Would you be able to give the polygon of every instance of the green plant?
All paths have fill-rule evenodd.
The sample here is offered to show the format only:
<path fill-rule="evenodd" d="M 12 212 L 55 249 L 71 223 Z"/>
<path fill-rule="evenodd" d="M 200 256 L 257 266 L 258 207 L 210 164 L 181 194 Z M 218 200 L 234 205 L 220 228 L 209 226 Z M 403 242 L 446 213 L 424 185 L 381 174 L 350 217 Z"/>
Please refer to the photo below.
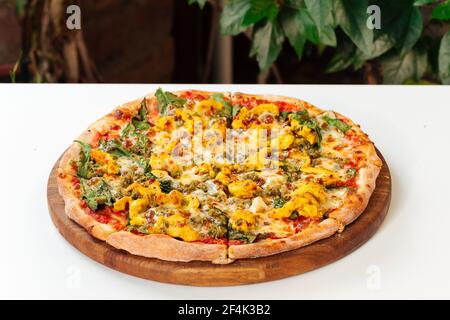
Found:
<path fill-rule="evenodd" d="M 236 35 L 245 31 L 251 41 L 250 57 L 255 57 L 262 72 L 267 72 L 277 59 L 286 39 L 293 48 L 300 61 L 303 57 L 305 46 L 317 46 L 322 53 L 325 47 L 334 47 L 335 52 L 325 69 L 326 72 L 335 72 L 351 68 L 358 70 L 366 66 L 369 70 L 378 70 L 385 83 L 423 83 L 425 78 L 430 82 L 440 82 L 450 85 L 450 33 L 449 29 L 450 11 L 450 0 L 232 0 L 228 0 L 222 9 L 216 0 L 188 0 L 190 4 L 197 3 L 202 9 L 208 2 L 221 11 L 220 22 L 221 33 L 225 35 Z M 373 18 L 368 7 L 375 4 L 380 10 L 380 28 L 368 28 L 368 20 Z"/>

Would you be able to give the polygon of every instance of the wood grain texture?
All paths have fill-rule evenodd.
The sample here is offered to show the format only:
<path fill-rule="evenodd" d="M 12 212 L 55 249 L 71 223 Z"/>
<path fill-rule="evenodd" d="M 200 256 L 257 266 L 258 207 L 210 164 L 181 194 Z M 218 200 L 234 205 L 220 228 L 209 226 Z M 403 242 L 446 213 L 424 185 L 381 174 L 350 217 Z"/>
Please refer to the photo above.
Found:
<path fill-rule="evenodd" d="M 337 260 L 347 255 L 359 247 L 372 237 L 379 227 L 387 214 L 391 197 L 391 175 L 387 164 L 381 154 L 377 152 L 383 161 L 383 167 L 377 179 L 377 186 L 364 213 L 341 233 L 299 249 L 263 258 L 238 260 L 228 265 L 215 265 L 208 262 L 172 262 L 132 255 L 122 250 L 118 250 L 107 244 L 90 236 L 86 230 L 68 218 L 64 211 L 64 202 L 57 190 L 56 175 L 56 163 L 49 177 L 47 192 L 49 212 L 55 225 L 66 240 L 83 253 L 98 262 L 111 268 L 131 275 L 150 280 L 169 283 L 200 286 L 228 286 L 264 282 L 280 279 L 314 270 Z"/>

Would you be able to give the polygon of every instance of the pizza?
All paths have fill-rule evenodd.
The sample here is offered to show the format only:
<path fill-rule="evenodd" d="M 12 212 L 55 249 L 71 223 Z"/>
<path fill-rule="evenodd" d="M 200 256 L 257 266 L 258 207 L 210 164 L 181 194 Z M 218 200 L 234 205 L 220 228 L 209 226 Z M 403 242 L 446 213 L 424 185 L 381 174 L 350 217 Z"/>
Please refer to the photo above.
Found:
<path fill-rule="evenodd" d="M 353 121 L 334 111 L 324 111 L 302 100 L 282 96 L 188 90 L 168 93 L 161 88 L 143 98 L 120 106 L 94 123 L 75 140 L 59 161 L 57 178 L 59 192 L 64 200 L 66 215 L 83 227 L 93 236 L 116 248 L 125 250 L 132 254 L 171 261 L 208 261 L 219 264 L 230 263 L 237 259 L 262 257 L 296 249 L 341 232 L 363 212 L 374 189 L 382 164 L 374 146 L 365 133 Z"/>

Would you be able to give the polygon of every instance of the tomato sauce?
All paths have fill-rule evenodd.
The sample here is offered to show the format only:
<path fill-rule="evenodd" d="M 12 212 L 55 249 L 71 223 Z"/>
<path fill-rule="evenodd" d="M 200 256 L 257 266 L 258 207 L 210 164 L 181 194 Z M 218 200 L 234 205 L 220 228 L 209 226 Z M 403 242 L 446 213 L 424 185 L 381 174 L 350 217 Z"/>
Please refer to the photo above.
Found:
<path fill-rule="evenodd" d="M 202 95 L 202 94 L 192 91 L 185 91 L 187 92 L 182 92 L 184 93 L 180 96 L 183 98 L 193 100 L 205 100 L 205 96 Z"/>
<path fill-rule="evenodd" d="M 228 242 L 229 241 L 225 238 L 222 238 L 218 239 L 211 237 L 207 237 L 197 241 L 200 242 L 208 244 L 222 244 L 226 245 Z"/>
<path fill-rule="evenodd" d="M 245 244 L 245 242 L 241 240 L 229 240 L 228 243 L 228 245 L 240 245 Z"/>

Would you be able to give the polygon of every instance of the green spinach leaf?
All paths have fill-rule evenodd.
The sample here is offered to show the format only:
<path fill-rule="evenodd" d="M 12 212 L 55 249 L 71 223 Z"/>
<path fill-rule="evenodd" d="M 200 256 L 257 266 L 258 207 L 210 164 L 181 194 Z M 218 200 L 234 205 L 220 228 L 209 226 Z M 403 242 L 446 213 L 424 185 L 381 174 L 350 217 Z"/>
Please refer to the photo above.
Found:
<path fill-rule="evenodd" d="M 335 127 L 337 128 L 344 133 L 346 133 L 350 128 L 351 130 L 351 126 L 338 119 L 334 119 L 327 116 L 324 116 L 323 119 L 325 121 L 330 125 Z"/>
<path fill-rule="evenodd" d="M 81 179 L 80 182 L 81 187 L 82 197 L 86 202 L 91 210 L 95 211 L 102 205 L 107 205 L 111 206 L 114 201 L 109 187 L 107 183 L 103 179 L 99 179 L 96 181 L 90 181 L 85 179 Z"/>
<path fill-rule="evenodd" d="M 156 98 L 157 98 L 158 104 L 159 113 L 162 115 L 166 115 L 167 113 L 168 106 L 173 105 L 177 107 L 182 107 L 186 103 L 186 99 L 181 98 L 170 92 L 166 92 L 164 91 L 160 88 L 159 87 L 155 94 Z"/>
<path fill-rule="evenodd" d="M 276 208 L 282 208 L 286 202 L 284 199 L 280 198 L 275 198 L 274 201 L 273 207 Z"/>
<path fill-rule="evenodd" d="M 75 142 L 80 144 L 82 148 L 81 152 L 80 153 L 80 159 L 78 160 L 77 167 L 77 176 L 81 178 L 89 178 L 91 177 L 89 168 L 90 160 L 91 146 L 88 144 L 78 140 L 75 140 Z"/>
<path fill-rule="evenodd" d="M 241 231 L 231 229 L 231 230 L 228 231 L 228 239 L 231 240 L 239 240 L 244 242 L 248 244 L 248 243 L 252 243 L 256 239 L 256 235 L 251 233 L 245 233 Z"/>

